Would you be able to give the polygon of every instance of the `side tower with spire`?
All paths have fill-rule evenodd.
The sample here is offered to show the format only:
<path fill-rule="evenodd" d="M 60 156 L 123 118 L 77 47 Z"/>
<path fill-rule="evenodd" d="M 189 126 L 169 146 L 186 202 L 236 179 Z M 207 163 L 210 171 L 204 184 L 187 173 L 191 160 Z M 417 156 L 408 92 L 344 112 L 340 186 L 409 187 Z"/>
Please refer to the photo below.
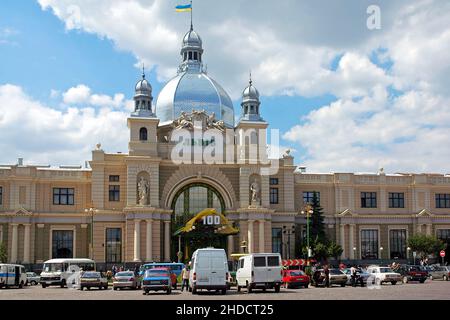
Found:
<path fill-rule="evenodd" d="M 142 77 L 137 83 L 135 87 L 135 92 L 134 99 L 135 107 L 128 120 L 128 127 L 130 131 L 129 154 L 131 156 L 157 156 L 157 129 L 159 122 L 153 110 L 152 103 L 153 99 L 152 94 L 152 87 L 146 79 L 144 66 L 143 68 Z"/>

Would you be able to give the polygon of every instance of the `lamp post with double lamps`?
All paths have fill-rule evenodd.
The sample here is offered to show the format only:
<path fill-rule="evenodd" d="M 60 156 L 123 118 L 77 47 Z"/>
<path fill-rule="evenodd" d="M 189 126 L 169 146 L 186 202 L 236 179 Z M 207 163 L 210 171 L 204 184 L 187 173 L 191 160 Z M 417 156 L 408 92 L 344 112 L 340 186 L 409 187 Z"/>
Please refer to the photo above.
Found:
<path fill-rule="evenodd" d="M 94 214 L 99 212 L 99 210 L 94 208 L 93 205 L 93 203 L 91 203 L 90 207 L 85 209 L 85 212 L 90 214 L 91 216 L 91 240 L 90 249 L 91 253 L 90 256 L 93 261 L 94 259 Z"/>
<path fill-rule="evenodd" d="M 307 265 L 308 267 L 310 263 L 310 259 L 312 255 L 312 254 L 310 246 L 310 232 L 309 223 L 310 217 L 314 212 L 312 205 L 308 203 L 301 211 L 302 216 L 303 215 L 306 215 L 306 222 L 307 242 Z"/>

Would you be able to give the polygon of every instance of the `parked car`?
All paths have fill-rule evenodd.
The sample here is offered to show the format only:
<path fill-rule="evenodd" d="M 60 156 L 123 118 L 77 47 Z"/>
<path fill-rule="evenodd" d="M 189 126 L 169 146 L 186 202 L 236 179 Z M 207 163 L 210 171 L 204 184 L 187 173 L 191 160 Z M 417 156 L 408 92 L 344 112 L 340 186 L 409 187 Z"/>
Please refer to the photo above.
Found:
<path fill-rule="evenodd" d="M 390 267 L 374 266 L 369 266 L 367 269 L 367 273 L 371 274 L 370 275 L 368 282 L 374 283 L 378 285 L 380 285 L 384 283 L 389 282 L 393 285 L 394 285 L 398 284 L 396 283 L 402 280 L 402 276 L 398 273 L 394 272 Z"/>
<path fill-rule="evenodd" d="M 259 253 L 257 254 L 250 254 L 240 258 L 239 263 L 239 268 L 236 274 L 238 293 L 243 287 L 247 288 L 247 292 L 251 293 L 253 289 L 275 289 L 276 294 L 280 291 L 282 280 L 282 276 L 281 255 L 278 253 Z"/>
<path fill-rule="evenodd" d="M 337 269 L 329 269 L 330 285 L 330 286 L 335 285 L 340 285 L 341 287 L 345 287 L 347 282 L 347 275 L 342 272 L 341 270 Z M 321 286 L 325 286 L 326 281 L 326 277 L 324 269 L 319 269 L 314 272 L 312 279 L 312 284 L 316 287 Z"/>
<path fill-rule="evenodd" d="M 171 274 L 170 269 L 166 268 L 155 268 L 146 270 L 143 277 L 142 288 L 144 292 L 143 294 L 146 295 L 151 291 L 166 291 L 167 294 L 171 294 L 172 286 Z"/>
<path fill-rule="evenodd" d="M 199 249 L 194 252 L 191 259 L 192 267 L 190 272 L 189 289 L 193 294 L 197 294 L 198 290 L 219 291 L 224 295 L 227 293 L 229 274 L 227 257 L 224 249 L 205 248 L 207 249 Z"/>
<path fill-rule="evenodd" d="M 355 283 L 355 285 L 365 286 L 367 283 L 367 279 L 369 278 L 370 274 L 365 271 L 361 269 L 357 268 L 356 271 L 356 278 L 354 279 Z M 342 270 L 342 271 L 347 277 L 347 285 L 352 285 L 352 279 L 351 270 L 350 268 L 347 268 Z"/>
<path fill-rule="evenodd" d="M 309 276 L 305 274 L 302 270 L 283 270 L 282 277 L 282 282 L 285 286 L 287 288 L 297 288 L 301 287 L 308 288 L 310 281 Z"/>
<path fill-rule="evenodd" d="M 440 267 L 435 267 L 434 270 L 429 273 L 430 275 L 430 280 L 441 280 L 448 281 L 450 278 L 450 266 L 438 266 Z"/>
<path fill-rule="evenodd" d="M 117 272 L 113 279 L 113 290 L 121 289 L 126 288 L 130 288 L 135 290 L 137 289 L 141 289 L 141 278 L 137 276 L 135 276 L 134 272 L 130 271 L 126 271 L 122 272 Z"/>
<path fill-rule="evenodd" d="M 109 289 L 108 288 L 108 282 L 107 278 L 103 274 L 103 273 L 95 271 L 86 271 L 81 274 L 80 279 L 80 290 L 83 291 L 85 287 L 88 291 L 92 288 L 97 288 L 100 290 L 104 289 L 105 290 Z"/>
<path fill-rule="evenodd" d="M 407 283 L 411 281 L 417 281 L 421 283 L 424 283 L 428 276 L 428 274 L 424 269 L 424 268 L 420 266 L 406 265 L 400 265 L 400 267 L 395 271 L 398 273 L 402 276 L 402 279 L 403 283 Z"/>
<path fill-rule="evenodd" d="M 39 284 L 40 280 L 40 276 L 38 275 L 34 272 L 28 272 L 26 273 L 27 279 L 27 283 L 30 285 L 35 285 Z"/>
<path fill-rule="evenodd" d="M 171 273 L 172 283 L 172 289 L 176 290 L 177 288 L 178 278 L 181 274 L 182 271 L 184 267 L 184 263 L 148 263 L 141 266 L 139 274 L 141 278 L 142 278 L 146 270 L 156 268 L 165 268 L 169 269 Z"/>

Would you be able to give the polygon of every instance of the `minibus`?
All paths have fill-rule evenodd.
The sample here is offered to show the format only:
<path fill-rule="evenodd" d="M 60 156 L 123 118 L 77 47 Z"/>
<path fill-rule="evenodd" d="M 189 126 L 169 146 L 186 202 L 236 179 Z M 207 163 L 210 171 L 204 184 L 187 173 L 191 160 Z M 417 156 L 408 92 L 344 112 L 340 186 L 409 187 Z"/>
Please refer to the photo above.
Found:
<path fill-rule="evenodd" d="M 0 288 L 5 288 L 14 287 L 23 288 L 23 286 L 27 284 L 27 276 L 24 265 L 10 264 L 0 264 Z"/>
<path fill-rule="evenodd" d="M 90 259 L 52 259 L 45 262 L 41 274 L 40 282 L 43 288 L 50 286 L 58 285 L 62 288 L 64 288 L 68 282 L 75 283 L 75 278 L 70 281 L 69 278 L 73 277 L 79 271 L 96 271 L 96 265 L 94 261 Z"/>

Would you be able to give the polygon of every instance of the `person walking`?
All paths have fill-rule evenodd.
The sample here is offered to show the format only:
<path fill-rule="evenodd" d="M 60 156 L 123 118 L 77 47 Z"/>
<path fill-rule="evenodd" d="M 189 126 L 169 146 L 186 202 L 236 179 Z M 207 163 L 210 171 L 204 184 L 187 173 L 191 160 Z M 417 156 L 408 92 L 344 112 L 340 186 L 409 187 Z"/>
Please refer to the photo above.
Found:
<path fill-rule="evenodd" d="M 113 278 L 116 274 L 117 272 L 117 266 L 115 265 L 113 265 L 111 270 L 112 272 L 112 273 Z"/>
<path fill-rule="evenodd" d="M 350 269 L 351 279 L 351 283 L 352 287 L 356 287 L 356 283 L 357 273 L 355 266 L 353 265 Z"/>
<path fill-rule="evenodd" d="M 189 283 L 190 269 L 188 265 L 187 265 L 183 268 L 182 273 L 182 281 L 181 292 L 185 291 L 184 290 L 184 288 L 185 286 L 188 291 L 189 289 Z"/>
<path fill-rule="evenodd" d="M 328 265 L 327 264 L 324 268 L 325 278 L 325 287 L 329 288 L 330 286 L 330 273 Z"/>
<path fill-rule="evenodd" d="M 136 277 L 139 275 L 140 268 L 138 264 L 136 264 L 134 269 L 134 273 Z"/>

